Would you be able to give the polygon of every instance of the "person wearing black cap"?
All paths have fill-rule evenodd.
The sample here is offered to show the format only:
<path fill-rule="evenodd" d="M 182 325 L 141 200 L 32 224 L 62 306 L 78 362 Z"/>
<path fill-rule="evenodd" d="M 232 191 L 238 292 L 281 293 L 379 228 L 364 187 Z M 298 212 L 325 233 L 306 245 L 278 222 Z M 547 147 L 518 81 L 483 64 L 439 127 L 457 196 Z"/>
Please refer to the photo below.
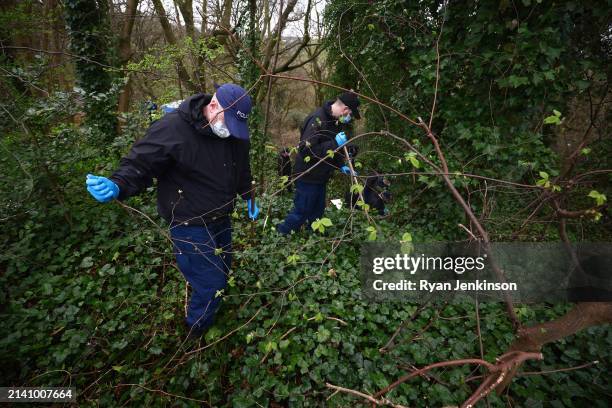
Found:
<path fill-rule="evenodd" d="M 200 93 L 187 98 L 177 108 L 152 124 L 144 137 L 133 145 L 128 155 L 122 158 L 119 167 L 109 178 L 88 174 L 86 180 L 87 190 L 97 201 L 105 203 L 115 199 L 123 200 L 140 193 L 152 184 L 153 177 L 157 179 L 157 205 L 159 214 L 168 222 L 178 267 L 193 288 L 185 323 L 192 337 L 201 335 L 213 322 L 220 300 L 218 292 L 225 288 L 231 264 L 231 225 L 229 216 L 233 211 L 237 194 L 246 200 L 249 218 L 256 219 L 260 210 L 251 198 L 252 181 L 249 157 L 250 150 L 248 119 L 252 107 L 251 98 L 241 86 L 224 83 L 213 95 Z"/>
<path fill-rule="evenodd" d="M 334 153 L 334 150 L 348 142 L 345 131 L 353 119 L 360 119 L 359 105 L 360 101 L 356 94 L 352 92 L 344 92 L 334 100 L 329 100 L 307 117 L 301 127 L 301 136 L 294 169 L 294 177 L 296 189 L 294 199 L 294 206 L 283 222 L 276 226 L 277 231 L 283 234 L 288 234 L 300 228 L 305 223 L 309 225 L 318 218 L 322 217 L 326 203 L 326 185 L 334 170 L 338 169 L 345 174 L 350 174 L 350 168 L 344 164 L 345 157 L 342 151 Z"/>

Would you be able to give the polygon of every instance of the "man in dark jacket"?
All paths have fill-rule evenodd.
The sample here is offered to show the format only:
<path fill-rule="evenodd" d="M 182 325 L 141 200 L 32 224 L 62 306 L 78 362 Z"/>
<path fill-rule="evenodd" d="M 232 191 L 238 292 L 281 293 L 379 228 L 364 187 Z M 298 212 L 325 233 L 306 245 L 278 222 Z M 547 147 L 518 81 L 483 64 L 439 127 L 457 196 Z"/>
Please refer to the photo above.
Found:
<path fill-rule="evenodd" d="M 381 175 L 378 172 L 372 171 L 366 178 L 364 189 L 362 193 L 365 204 L 369 205 L 372 209 L 377 210 L 378 215 L 385 216 L 389 212 L 385 205 L 391 200 L 391 194 L 388 189 L 390 183 Z M 349 208 L 354 208 L 361 198 L 359 194 L 355 192 L 347 192 L 345 195 L 345 199 Z"/>
<path fill-rule="evenodd" d="M 255 220 L 260 210 L 251 198 L 252 179 L 250 170 L 248 116 L 251 110 L 251 99 L 242 87 L 232 84 L 218 86 L 215 95 L 196 94 L 183 101 L 178 108 L 152 124 L 144 137 L 133 145 L 128 155 L 121 159 L 120 166 L 109 178 L 88 175 L 86 181 L 88 192 L 99 201 L 124 200 L 141 192 L 152 184 L 152 179 L 157 178 L 157 205 L 159 214 L 168 222 L 178 267 L 193 288 L 186 321 L 190 334 L 199 336 L 212 324 L 220 299 L 217 293 L 225 288 L 231 263 L 231 225 L 229 216 L 233 211 L 237 194 L 247 201 L 249 217 Z"/>
<path fill-rule="evenodd" d="M 334 150 L 348 142 L 345 132 L 345 126 L 349 124 L 352 118 L 360 119 L 360 114 L 358 109 L 360 102 L 356 94 L 349 92 L 344 92 L 335 99 L 327 101 L 306 119 L 302 125 L 300 141 L 294 169 L 294 177 L 296 189 L 294 200 L 294 207 L 282 223 L 278 224 L 276 228 L 282 235 L 298 229 L 305 223 L 309 225 L 318 218 L 322 217 L 326 203 L 326 185 L 334 170 L 340 169 L 344 174 L 350 174 L 350 168 L 344 164 L 344 155 L 342 151 L 334 153 Z"/>

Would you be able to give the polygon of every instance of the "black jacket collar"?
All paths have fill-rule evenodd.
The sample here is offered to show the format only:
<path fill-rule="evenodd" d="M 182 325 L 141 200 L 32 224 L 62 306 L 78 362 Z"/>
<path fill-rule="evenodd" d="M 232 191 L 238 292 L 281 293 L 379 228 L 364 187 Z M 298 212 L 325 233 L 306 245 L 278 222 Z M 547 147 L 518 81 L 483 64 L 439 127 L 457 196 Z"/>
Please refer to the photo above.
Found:
<path fill-rule="evenodd" d="M 178 109 L 180 116 L 194 127 L 199 134 L 216 137 L 212 131 L 208 121 L 203 113 L 203 108 L 209 104 L 212 98 L 210 94 L 199 93 L 191 96 L 184 100 L 180 105 Z"/>
<path fill-rule="evenodd" d="M 332 104 L 333 106 L 334 100 L 326 100 L 322 106 L 322 110 L 325 115 L 327 116 L 327 120 L 333 121 L 337 120 L 337 119 L 333 117 L 331 108 Z"/>

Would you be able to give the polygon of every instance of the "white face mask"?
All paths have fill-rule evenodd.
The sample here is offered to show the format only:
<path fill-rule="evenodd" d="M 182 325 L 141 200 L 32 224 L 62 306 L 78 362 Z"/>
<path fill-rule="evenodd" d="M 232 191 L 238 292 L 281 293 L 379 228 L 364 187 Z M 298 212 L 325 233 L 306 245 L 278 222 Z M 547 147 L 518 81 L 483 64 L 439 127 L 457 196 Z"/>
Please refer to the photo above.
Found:
<path fill-rule="evenodd" d="M 350 122 L 351 120 L 351 115 L 349 114 L 345 115 L 342 115 L 339 119 L 340 123 L 341 123 L 345 124 Z"/>
<path fill-rule="evenodd" d="M 221 138 L 225 138 L 229 137 L 231 133 L 225 124 L 224 121 L 218 120 L 215 123 L 211 124 L 211 129 L 214 134 Z M 223 110 L 222 111 L 222 107 L 217 113 L 215 117 L 219 115 Z"/>
<path fill-rule="evenodd" d="M 211 126 L 211 130 L 212 130 L 214 134 L 221 138 L 226 138 L 230 136 L 230 132 L 225 123 L 221 122 L 216 122 Z"/>

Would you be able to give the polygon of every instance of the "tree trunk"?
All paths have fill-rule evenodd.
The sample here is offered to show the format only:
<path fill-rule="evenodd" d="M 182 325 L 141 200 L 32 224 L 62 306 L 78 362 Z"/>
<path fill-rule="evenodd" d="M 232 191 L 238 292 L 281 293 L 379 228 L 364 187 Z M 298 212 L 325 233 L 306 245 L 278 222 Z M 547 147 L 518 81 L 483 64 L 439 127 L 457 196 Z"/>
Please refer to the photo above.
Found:
<path fill-rule="evenodd" d="M 131 42 L 132 33 L 139 0 L 128 0 L 127 4 L 125 20 L 124 21 L 119 39 L 119 55 L 120 65 L 123 66 L 128 63 L 132 55 Z M 131 83 L 132 79 L 128 75 L 128 80 L 119 97 L 118 104 L 118 113 L 129 112 L 130 101 L 132 93 Z"/>
<path fill-rule="evenodd" d="M 176 3 L 183 17 L 185 24 L 185 30 L 187 35 L 195 41 L 195 31 L 193 13 L 193 5 L 192 0 L 176 0 Z"/>
<path fill-rule="evenodd" d="M 297 0 L 289 0 L 285 8 L 280 16 L 279 20 L 275 28 L 273 37 L 269 38 L 267 46 L 265 53 L 265 58 L 263 63 L 265 68 L 269 70 L 273 54 L 274 49 L 277 41 L 282 42 L 282 32 L 286 26 L 289 16 L 294 9 L 297 3 Z"/>
<path fill-rule="evenodd" d="M 161 0 L 152 0 L 165 36 L 166 42 L 171 45 L 177 45 L 177 41 L 171 26 L 166 16 L 165 10 Z M 192 81 L 181 59 L 177 58 L 176 62 L 179 79 L 182 83 L 186 85 L 189 90 L 194 93 L 198 92 L 198 88 Z"/>
<path fill-rule="evenodd" d="M 81 57 L 75 60 L 75 65 L 77 84 L 83 88 L 88 95 L 106 94 L 111 90 L 113 77 L 108 68 L 112 63 L 116 64 L 117 60 L 111 42 L 111 29 L 108 11 L 108 3 L 102 0 L 64 0 L 64 5 L 66 25 L 69 31 L 71 40 L 71 52 Z M 115 112 L 104 98 L 88 97 L 85 102 L 86 121 L 96 126 L 104 137 L 103 142 L 111 142 L 116 135 L 117 125 Z M 113 100 L 112 107 L 116 106 Z"/>
<path fill-rule="evenodd" d="M 185 22 L 185 29 L 187 34 L 191 39 L 197 51 L 198 48 L 197 43 L 198 39 L 194 25 L 193 8 L 192 0 L 175 0 L 179 8 Z M 203 69 L 204 63 L 203 57 L 196 51 L 193 73 L 194 78 L 197 80 L 200 92 L 206 90 L 206 83 Z"/>

